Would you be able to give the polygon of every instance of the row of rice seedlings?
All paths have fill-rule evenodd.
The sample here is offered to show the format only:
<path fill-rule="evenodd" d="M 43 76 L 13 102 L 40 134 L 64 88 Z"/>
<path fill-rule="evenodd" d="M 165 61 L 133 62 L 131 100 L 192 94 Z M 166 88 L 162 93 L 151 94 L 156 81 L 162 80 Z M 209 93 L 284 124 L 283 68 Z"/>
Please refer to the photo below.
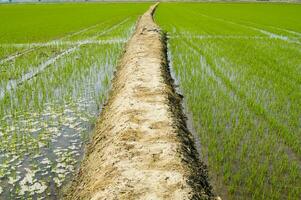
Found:
<path fill-rule="evenodd" d="M 281 34 L 268 30 L 263 26 L 258 27 L 236 21 L 226 20 L 202 14 L 198 14 L 199 10 L 195 9 L 198 5 L 188 7 L 196 10 L 190 15 L 185 15 L 185 6 L 168 5 L 164 8 L 164 3 L 157 11 L 157 19 L 169 32 L 170 37 L 169 44 L 170 56 L 175 76 L 179 81 L 185 97 L 188 109 L 192 112 L 195 129 L 200 134 L 202 158 L 207 160 L 212 177 L 217 178 L 217 182 L 221 181 L 225 187 L 217 191 L 226 198 L 233 199 L 298 199 L 300 195 L 300 150 L 300 124 L 299 120 L 300 112 L 300 70 L 300 46 L 289 41 L 298 37 L 297 35 Z M 160 8 L 164 10 L 160 14 Z M 224 37 L 214 37 L 219 35 Z"/>
<path fill-rule="evenodd" d="M 21 59 L 22 66 L 26 66 L 21 68 L 22 72 L 20 72 L 21 78 L 17 79 L 17 77 L 11 77 L 11 75 L 20 76 L 19 73 L 16 73 L 15 66 L 19 66 L 14 62 L 12 62 L 11 65 L 6 67 L 5 69 L 9 69 L 9 72 L 3 74 L 2 85 L 0 93 L 0 99 L 4 96 L 7 91 L 9 92 L 23 82 L 39 73 L 47 67 L 53 62 L 60 57 L 70 53 L 77 48 L 86 43 L 91 37 L 84 40 L 84 42 L 79 41 L 76 47 L 68 47 L 62 48 L 65 46 L 60 46 L 59 47 L 60 43 L 55 43 L 55 47 L 63 49 L 59 54 L 52 50 L 53 54 L 58 54 L 53 57 L 51 57 L 46 61 L 42 58 L 41 60 L 40 52 L 47 56 L 49 56 L 45 53 L 45 49 L 49 50 L 53 49 L 49 45 L 46 47 L 38 48 L 32 53 L 28 54 Z M 108 29 L 100 31 L 100 32 L 92 37 L 93 39 L 100 38 L 105 34 L 112 34 L 112 32 L 116 32 L 116 28 L 118 30 L 117 34 L 123 35 L 125 41 L 125 37 L 129 37 L 129 32 L 132 31 L 132 26 L 129 30 L 127 27 L 129 25 L 124 23 L 130 20 L 126 19 L 122 20 L 116 24 L 111 25 Z M 35 64 L 23 63 L 25 58 L 25 62 L 29 60 L 33 60 L 31 57 L 35 58 L 35 62 L 36 60 L 40 61 L 40 66 L 39 64 L 36 68 L 31 66 Z M 88 30 L 77 32 L 79 34 L 74 34 L 68 35 L 71 37 L 63 37 L 66 38 L 70 38 L 73 36 L 80 36 L 84 33 L 91 30 L 89 28 Z M 110 43 L 121 42 L 113 40 L 108 42 Z M 133 18 L 130 22 L 133 26 Z M 128 32 L 123 32 L 125 28 Z M 30 67 L 30 71 L 26 68 Z"/>
<path fill-rule="evenodd" d="M 105 99 L 110 83 L 123 43 L 116 43 L 112 44 L 84 44 L 66 57 L 62 57 L 41 73 L 5 94 L 0 102 L 1 136 L 0 149 L 2 157 L 0 159 L 0 172 L 1 178 L 0 187 L 2 188 L 0 197 L 7 198 L 56 198 L 60 187 L 69 179 L 76 168 L 83 153 L 82 145 L 89 136 L 91 129 Z M 124 32 L 120 31 L 120 37 L 126 37 L 129 27 L 124 27 Z"/>
<path fill-rule="evenodd" d="M 229 84 L 249 105 L 258 115 L 262 115 L 264 119 L 268 121 L 275 129 L 279 136 L 283 138 L 286 144 L 290 145 L 290 148 L 300 156 L 300 141 L 298 133 L 299 125 L 298 117 L 300 114 L 301 105 L 299 101 L 301 94 L 299 88 L 298 66 L 297 68 L 290 67 L 300 64 L 297 58 L 300 53 L 293 48 L 291 50 L 287 45 L 284 49 L 279 46 L 285 46 L 282 41 L 273 41 L 273 43 L 267 40 L 258 42 L 256 41 L 236 41 L 231 42 L 227 41 L 201 42 L 191 41 L 189 45 L 200 44 L 194 48 L 202 46 L 204 50 L 204 54 L 211 62 L 211 64 L 216 66 L 219 73 L 228 77 Z M 245 54 L 244 59 L 236 59 L 238 51 Z M 279 57 L 279 55 L 285 56 L 287 50 L 292 58 L 288 60 L 283 57 Z M 261 46 L 257 51 L 248 51 L 255 47 Z M 269 51 L 266 49 L 272 45 L 276 46 Z M 262 65 L 262 59 L 268 60 Z M 254 57 L 258 58 L 254 62 Z M 232 50 L 227 50 L 228 47 Z"/>
<path fill-rule="evenodd" d="M 48 42 L 27 43 L 23 44 L 1 44 L 0 47 L 0 55 L 5 55 L 0 60 L 0 64 L 2 64 L 8 61 L 14 60 L 16 59 L 9 59 L 12 58 L 22 56 L 37 50 L 37 47 L 46 46 L 52 45 L 51 46 L 59 45 L 64 41 L 69 40 L 72 38 L 76 38 L 76 36 L 83 37 L 88 31 L 88 33 L 92 31 L 92 35 L 99 32 L 100 30 L 104 30 L 108 27 L 112 26 L 112 20 L 113 22 L 117 19 L 116 18 L 112 18 L 114 19 L 107 20 L 95 25 L 88 27 L 76 32 L 73 32 L 57 39 L 52 40 Z M 117 20 L 123 20 L 121 19 L 117 18 L 119 19 Z"/>
<path fill-rule="evenodd" d="M 128 23 L 134 23 L 136 19 L 136 17 L 134 16 L 124 17 L 116 16 L 116 18 L 113 18 L 109 20 L 102 24 L 102 28 L 100 30 L 99 28 L 90 30 L 65 39 L 65 41 L 77 41 L 85 39 L 86 40 L 92 40 L 103 39 L 100 37 L 102 37 L 107 34 L 110 35 L 111 35 L 116 32 L 116 29 L 124 30 L 125 28 L 128 29 Z M 121 30 L 120 34 L 124 34 L 123 30 L 122 32 Z M 118 35 L 119 37 L 121 36 L 119 35 Z"/>
<path fill-rule="evenodd" d="M 124 35 L 124 38 L 129 38 L 133 32 L 135 28 L 135 22 L 134 18 L 129 18 L 128 20 L 123 23 L 123 24 L 118 27 L 116 27 L 114 31 L 112 33 L 108 34 L 105 33 L 96 37 L 96 39 L 103 40 L 114 40 L 120 36 L 120 35 Z M 131 27 L 127 29 L 125 33 L 124 27 Z"/>
<path fill-rule="evenodd" d="M 108 27 L 112 26 L 112 25 L 111 21 L 117 20 L 114 17 L 114 20 L 113 19 L 104 21 L 100 23 L 94 25 L 80 30 L 80 31 L 73 32 L 62 37 L 51 41 L 45 42 L 28 43 L 6 44 L 0 44 L 0 64 L 6 63 L 7 61 L 16 60 L 14 59 L 9 59 L 12 58 L 19 57 L 19 56 L 27 54 L 37 50 L 37 47 L 61 45 L 67 40 L 78 37 L 78 35 L 80 39 L 86 36 L 84 35 L 89 33 L 93 35 L 101 30 L 105 30 Z M 87 34 L 86 37 L 88 36 Z"/>
<path fill-rule="evenodd" d="M 277 27 L 268 25 L 263 25 L 256 23 L 248 21 L 240 21 L 237 23 L 251 27 L 252 27 L 259 30 L 263 30 L 263 32 L 268 31 L 266 32 L 272 33 L 276 36 L 283 36 L 283 38 L 292 39 L 290 40 L 295 41 L 295 43 L 299 43 L 300 45 L 301 39 L 301 33 L 287 29 Z"/>
<path fill-rule="evenodd" d="M 4 139 L 1 145 L 1 149 L 18 154 L 20 150 L 27 150 L 24 152 L 34 152 L 26 156 L 21 154 L 16 161 L 22 163 L 15 167 L 19 175 L 15 182 L 10 181 L 12 171 L 6 171 L 3 183 L 6 183 L 5 188 L 11 188 L 9 194 L 24 197 L 33 197 L 38 194 L 45 195 L 55 195 L 51 193 L 45 194 L 46 189 L 51 186 L 42 183 L 53 183 L 59 189 L 68 174 L 73 172 L 76 163 L 78 163 L 78 157 L 81 153 L 81 145 L 83 140 L 79 137 L 82 131 L 88 131 L 98 112 L 99 103 L 104 96 L 108 87 L 108 80 L 107 76 L 112 76 L 113 65 L 112 60 L 103 62 L 100 66 L 94 63 L 90 67 L 84 64 L 92 64 L 79 62 L 80 67 L 74 62 L 68 65 L 74 58 L 70 57 L 68 61 L 64 61 L 56 65 L 64 65 L 65 70 L 49 70 L 49 72 L 39 76 L 36 81 L 32 80 L 37 88 L 35 88 L 32 95 L 27 91 L 33 87 L 29 87 L 24 91 L 20 90 L 24 95 L 26 91 L 31 96 L 38 96 L 42 93 L 46 100 L 40 99 L 35 99 L 31 102 L 20 105 L 21 109 L 18 113 L 17 106 L 19 102 L 15 102 L 16 105 L 15 112 L 11 117 L 6 116 L 3 123 L 5 132 Z M 21 117 L 26 109 L 22 106 L 28 106 L 33 110 L 28 112 L 36 111 L 37 119 L 28 114 L 28 116 L 23 118 Z M 94 53 L 97 48 L 91 48 L 89 52 L 96 61 L 94 56 L 106 58 L 107 54 L 114 55 L 111 51 L 104 55 L 99 55 Z M 25 168 L 30 170 L 30 178 L 19 170 Z M 61 75 L 56 77 L 54 76 L 48 81 L 50 73 L 56 73 Z M 11 155 L 5 152 L 3 153 L 9 157 L 5 160 L 16 159 Z M 39 158 L 42 164 L 31 165 Z M 72 110 L 67 103 L 76 104 Z M 71 154 L 75 156 L 66 159 L 68 155 L 71 156 L 68 149 L 72 150 Z M 43 180 L 51 175 L 54 180 Z M 48 103 L 53 101 L 59 101 L 53 105 L 48 105 Z M 78 71 L 67 69 L 77 66 Z M 90 60 L 86 53 L 84 56 L 85 60 Z M 65 94 L 61 100 L 56 95 L 60 95 Z M 24 134 L 29 135 L 24 138 L 19 136 Z M 103 72 L 96 73 L 100 67 Z M 77 140 L 72 144 L 69 143 L 70 140 Z M 44 171 L 44 167 L 49 168 L 48 172 Z M 72 163 L 63 163 L 64 159 Z M 57 155 L 50 155 L 54 151 Z M 11 166 L 4 169 L 11 170 Z M 36 189 L 37 184 L 42 187 Z M 83 95 L 83 100 L 78 97 Z M 56 107 L 60 108 L 56 113 Z M 26 143 L 22 147 L 22 141 Z M 95 84 L 90 86 L 86 83 Z M 84 83 L 81 86 L 78 82 Z M 103 77 L 98 77 L 101 73 Z M 43 86 L 47 82 L 47 87 Z M 98 88 L 100 83 L 102 88 Z M 58 87 L 59 83 L 63 86 Z M 87 52 L 87 48 L 83 51 Z M 23 161 L 26 165 L 22 165 Z M 39 175 L 42 172 L 43 176 Z M 116 55 L 112 57 L 119 57 Z M 63 69 L 61 67 L 56 69 Z M 57 105 L 64 105 L 63 107 Z M 45 167 L 43 163 L 47 164 Z M 28 182 L 26 178 L 30 179 Z"/>
<path fill-rule="evenodd" d="M 61 81 L 65 79 L 71 79 L 67 75 L 64 77 L 65 74 L 68 74 L 65 72 L 70 72 L 75 71 L 74 73 L 80 74 L 83 73 L 81 69 L 73 70 L 73 63 L 78 61 L 82 55 L 78 55 L 83 51 L 79 51 L 73 54 L 76 54 L 75 59 L 67 62 L 64 60 L 70 58 L 64 58 L 60 61 L 54 64 L 53 69 L 51 68 L 49 69 L 39 76 L 43 77 L 47 76 L 47 78 L 51 80 L 52 84 L 56 86 L 52 88 L 46 88 L 49 81 L 45 78 L 48 82 L 43 81 L 39 78 L 35 78 L 31 81 L 25 83 L 17 89 L 14 94 L 8 95 L 3 99 L 10 103 L 11 107 L 3 106 L 2 108 L 4 112 L 13 108 L 20 109 L 22 108 L 22 102 L 26 102 L 26 105 L 38 106 L 42 102 L 41 104 L 49 98 L 48 91 L 54 92 L 56 99 L 60 98 L 62 92 L 58 89 L 61 89 Z M 97 54 L 90 56 L 97 60 Z M 53 75 L 53 70 L 61 72 Z M 29 94 L 25 93 L 26 89 L 31 92 Z M 100 50 L 104 51 L 105 46 L 100 46 L 103 48 Z M 121 44 L 116 46 L 120 49 Z M 37 90 L 30 89 L 37 87 Z M 107 52 L 111 53 L 110 48 Z M 108 62 L 107 57 L 104 61 Z M 73 90 L 72 94 L 76 94 Z M 72 55 L 71 59 L 75 58 Z M 40 85 L 37 86 L 38 82 Z M 21 92 L 16 92 L 17 91 L 23 91 Z M 117 49 L 116 47 L 113 51 Z M 98 76 L 103 76 L 102 74 Z M 76 91 L 76 86 L 74 90 Z M 73 80 L 76 81 L 76 78 Z"/>
<path fill-rule="evenodd" d="M 253 93 L 252 98 L 270 112 L 279 121 L 284 124 L 294 133 L 298 132 L 298 111 L 300 108 L 300 103 L 297 102 L 300 97 L 299 87 L 300 81 L 300 61 L 297 59 L 300 55 L 300 45 L 287 42 L 276 38 L 262 40 L 243 40 L 235 39 L 235 41 L 231 40 L 225 40 L 217 38 L 212 38 L 212 40 L 199 41 L 196 37 L 195 40 L 190 39 L 192 43 L 198 43 L 204 46 L 209 47 L 213 46 L 209 54 L 221 60 L 226 65 L 231 67 L 223 71 L 226 71 L 231 75 L 229 70 L 236 70 L 235 74 L 239 73 L 240 67 L 246 68 L 246 66 L 255 66 L 253 67 L 248 67 L 249 72 L 244 74 L 245 76 L 237 75 L 238 78 L 244 79 L 246 75 L 250 78 L 257 79 L 256 76 L 264 76 L 264 79 L 251 82 L 256 85 L 251 91 L 249 87 L 251 85 L 247 82 L 246 90 Z M 195 33 L 200 29 L 200 32 L 203 31 L 203 27 L 197 27 L 191 26 Z M 179 31 L 183 29 L 178 27 L 171 29 Z M 276 100 L 272 100 L 276 98 L 274 94 L 275 92 L 279 93 Z M 225 27 L 220 27 L 224 35 Z M 263 60 L 267 60 L 268 63 L 261 64 Z M 241 26 L 242 29 L 248 29 L 247 27 Z M 236 56 L 243 53 L 245 56 Z M 189 19 L 192 20 L 199 19 L 199 16 L 194 19 Z M 241 80 L 234 80 L 238 83 Z M 269 48 L 272 44 L 274 48 Z M 251 47 L 254 51 L 249 51 Z M 231 63 L 229 63 L 229 58 L 231 58 Z M 257 30 L 258 34 L 262 33 Z M 265 73 L 268 69 L 269 73 Z M 270 84 L 272 80 L 274 84 Z M 276 84 L 281 82 L 284 84 Z M 237 84 L 239 88 L 241 84 Z M 283 37 L 290 37 L 286 35 Z M 280 54 L 282 57 L 278 58 Z M 247 57 L 249 60 L 245 61 Z M 259 91 L 257 89 L 261 87 Z"/>
<path fill-rule="evenodd" d="M 61 42 L 67 39 L 69 39 L 75 36 L 80 36 L 84 33 L 90 30 L 91 29 L 87 29 L 87 30 L 74 33 L 60 39 L 53 40 L 53 41 L 49 43 L 51 44 L 44 47 L 43 46 L 41 47 L 35 48 L 35 50 L 28 53 L 19 57 L 8 62 L 1 63 L 1 68 L 5 73 L 0 74 L 2 75 L 1 80 L 6 81 L 5 78 L 9 79 L 9 80 L 13 79 L 17 79 L 20 75 L 22 75 L 28 71 L 28 69 L 30 69 L 44 62 L 48 59 L 50 59 L 59 52 L 65 51 L 68 46 L 61 45 L 60 41 Z M 102 24 L 94 27 L 92 27 L 98 31 L 105 31 L 106 25 L 105 27 L 103 22 Z M 8 50 L 12 47 L 10 46 L 14 46 L 19 47 L 17 46 L 19 45 L 10 44 L 6 44 L 8 45 L 2 45 L 4 49 L 2 50 L 4 51 Z M 29 44 L 27 45 L 32 45 L 27 47 L 29 49 L 35 47 L 36 44 Z M 107 26 L 111 25 L 107 21 Z M 23 47 L 21 43 L 19 46 L 22 47 Z"/>
<path fill-rule="evenodd" d="M 213 20 L 217 22 L 221 22 L 228 25 L 233 25 L 237 27 L 244 28 L 262 33 L 283 40 L 287 41 L 291 40 L 300 44 L 301 35 L 300 28 L 297 22 L 298 21 L 296 15 L 298 15 L 296 11 L 298 9 L 298 5 L 288 5 L 285 9 L 283 5 L 261 5 L 255 4 L 251 5 L 227 4 L 229 5 L 214 4 L 208 5 L 202 4 L 204 5 L 192 5 L 187 4 L 181 7 L 182 11 L 186 10 L 193 13 L 193 15 L 198 16 L 193 19 L 188 17 L 189 21 L 194 20 L 200 20 L 200 17 L 209 20 Z M 175 10 L 180 9 L 175 6 L 173 6 Z M 250 7 L 257 7 L 253 11 Z M 223 27 L 223 32 L 228 32 Z M 239 13 L 237 9 L 236 11 L 235 8 L 239 8 Z M 278 9 L 277 13 L 274 11 Z M 211 22 L 204 24 L 211 24 Z M 245 13 L 242 16 L 243 11 Z M 218 29 L 217 32 L 221 32 Z M 271 13 L 269 15 L 266 13 Z"/>
<path fill-rule="evenodd" d="M 284 146 L 280 144 L 278 136 L 274 134 L 274 129 L 264 120 L 259 117 L 247 106 L 243 99 L 240 99 L 226 84 L 219 75 L 212 71 L 212 67 L 207 58 L 197 52 L 194 55 L 188 47 L 182 48 L 178 47 L 185 47 L 179 41 L 171 41 L 170 47 L 173 57 L 172 64 L 175 70 L 175 74 L 180 78 L 181 86 L 184 92 L 189 109 L 192 113 L 196 130 L 201 135 L 202 151 L 203 158 L 207 158 L 210 170 L 217 172 L 219 177 L 221 175 L 229 193 L 230 198 L 243 199 L 247 197 L 254 199 L 260 199 L 264 198 L 273 199 L 288 197 L 293 199 L 299 196 L 298 187 L 298 180 L 300 177 L 298 161 L 291 160 Z"/>
<path fill-rule="evenodd" d="M 24 51 L 26 47 L 19 47 L 8 45 L 0 44 L 0 64 L 2 64 L 7 57 L 16 55 L 21 53 L 24 52 Z"/>
<path fill-rule="evenodd" d="M 34 68 L 34 66 L 38 66 L 46 62 L 46 59 L 51 59 L 57 54 L 61 54 L 67 51 L 72 47 L 67 47 L 61 44 L 65 44 L 63 41 L 67 39 L 72 39 L 75 35 L 83 40 L 76 41 L 79 43 L 70 43 L 70 45 L 79 45 L 89 43 L 88 41 L 92 39 L 94 40 L 101 39 L 106 39 L 102 37 L 107 35 L 105 34 L 113 35 L 108 38 L 116 40 L 116 36 L 124 35 L 126 37 L 122 38 L 124 40 L 129 37 L 131 32 L 133 29 L 134 18 L 132 17 L 130 21 L 128 18 L 118 21 L 114 24 L 109 25 L 109 22 L 105 27 L 104 23 L 101 24 L 102 29 L 99 30 L 99 26 L 92 27 L 94 31 L 93 34 L 95 35 L 87 37 L 86 33 L 91 31 L 91 29 L 86 30 L 81 32 L 77 32 L 77 34 L 70 34 L 69 37 L 64 37 L 60 42 L 54 41 L 54 45 L 48 44 L 44 47 L 42 46 L 38 48 L 34 51 L 27 55 L 13 60 L 11 62 L 7 62 L 3 63 L 1 67 L 5 73 L 2 73 L 1 76 L 3 84 L 2 89 L 7 87 L 6 81 L 10 80 L 16 80 L 30 69 Z M 128 29 L 129 23 L 131 24 L 131 29 Z M 124 31 L 125 27 L 127 31 L 126 34 Z M 53 49 L 54 46 L 58 49 Z M 96 29 L 99 32 L 95 32 Z M 108 42 L 114 42 L 113 40 Z"/>
<path fill-rule="evenodd" d="M 162 23 L 163 28 L 168 29 L 171 36 L 180 34 L 185 35 L 217 35 L 221 33 L 220 30 L 223 30 L 223 35 L 244 36 L 246 35 L 251 36 L 265 35 L 259 33 L 255 30 L 250 29 L 245 27 L 240 27 L 234 24 L 228 23 L 211 18 L 205 17 L 201 14 L 192 10 L 191 12 L 194 18 L 188 15 L 183 14 L 189 11 L 182 11 L 181 17 L 174 18 L 172 19 L 170 13 L 174 12 L 175 14 L 179 12 L 178 8 L 176 9 L 172 7 L 168 8 L 167 15 L 164 9 L 164 14 L 160 14 L 160 7 L 159 7 L 156 18 L 160 22 L 164 22 L 168 20 L 169 23 Z M 198 26 L 194 26 L 194 24 L 198 24 Z"/>
<path fill-rule="evenodd" d="M 66 49 L 66 46 L 59 45 L 55 45 L 50 47 L 45 47 L 39 48 L 36 50 L 23 56 L 21 56 L 15 59 L 5 63 L 1 64 L 0 65 L 2 72 L 0 75 L 0 81 L 1 79 L 0 86 L 1 90 L 5 90 L 7 88 L 10 81 L 17 80 L 21 79 L 26 73 L 33 70 L 43 63 L 44 63 L 48 60 L 54 57 L 58 54 L 62 52 Z"/>

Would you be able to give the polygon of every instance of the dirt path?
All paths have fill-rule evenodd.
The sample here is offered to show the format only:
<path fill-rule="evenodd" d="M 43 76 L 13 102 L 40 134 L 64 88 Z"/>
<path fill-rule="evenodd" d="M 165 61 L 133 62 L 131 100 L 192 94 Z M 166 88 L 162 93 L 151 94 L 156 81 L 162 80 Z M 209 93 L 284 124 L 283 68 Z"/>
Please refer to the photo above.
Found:
<path fill-rule="evenodd" d="M 125 199 L 129 200 L 136 199 L 208 199 L 212 198 L 211 188 L 207 181 L 207 173 L 203 164 L 198 159 L 198 154 L 193 144 L 193 138 L 186 125 L 185 117 L 182 112 L 181 103 L 181 97 L 175 92 L 168 68 L 165 39 L 159 27 L 153 22 L 152 15 L 157 5 L 150 8 L 139 20 L 134 34 L 127 44 L 124 54 L 119 64 L 117 72 L 113 81 L 113 87 L 106 105 L 96 125 L 96 131 L 88 148 L 79 172 L 72 184 L 65 197 L 69 199 Z"/>

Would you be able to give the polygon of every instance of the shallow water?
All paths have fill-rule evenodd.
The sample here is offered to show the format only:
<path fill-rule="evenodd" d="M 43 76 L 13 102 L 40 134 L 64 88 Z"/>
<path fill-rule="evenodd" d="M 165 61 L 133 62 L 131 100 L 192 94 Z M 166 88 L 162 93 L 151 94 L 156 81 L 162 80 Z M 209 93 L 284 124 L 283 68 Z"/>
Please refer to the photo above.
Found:
<path fill-rule="evenodd" d="M 117 62 L 125 41 L 133 29 L 134 19 L 121 21 L 120 25 L 127 22 L 126 26 L 113 25 L 111 29 L 105 32 L 107 38 L 111 32 L 116 35 L 117 40 L 105 40 L 97 35 L 99 41 L 90 42 L 84 37 L 77 41 L 78 47 L 67 54 L 58 55 L 55 60 L 43 61 L 37 66 L 28 66 L 29 71 L 23 74 L 22 84 L 5 90 L 0 88 L 0 199 L 57 199 L 61 189 L 71 178 L 76 171 L 83 156 L 85 144 L 91 135 L 97 117 L 106 98 Z M 63 41 L 62 45 L 68 50 L 74 48 L 74 42 L 70 42 L 70 47 L 68 41 Z M 38 69 L 37 73 L 33 74 L 31 69 Z M 30 57 L 30 53 L 23 55 Z M 30 61 L 23 63 L 29 65 Z M 47 44 L 52 49 L 51 43 Z"/>
<path fill-rule="evenodd" d="M 91 109 L 94 105 L 90 102 L 83 103 L 80 99 L 78 102 L 66 104 L 61 106 L 53 105 L 47 105 L 43 113 L 24 113 L 19 116 L 17 120 L 12 118 L 12 116 L 7 116 L 1 120 L 1 124 L 11 124 L 5 127 L 6 131 L 1 133 L 1 137 L 6 139 L 1 140 L 0 158 L 1 164 L 1 187 L 6 189 L 2 193 L 3 196 L 15 198 L 16 197 L 34 197 L 46 195 L 56 196 L 56 189 L 60 187 L 69 174 L 73 173 L 83 153 L 83 145 L 92 129 L 92 124 L 93 120 L 97 114 L 97 109 L 93 108 L 94 112 L 84 112 Z"/>

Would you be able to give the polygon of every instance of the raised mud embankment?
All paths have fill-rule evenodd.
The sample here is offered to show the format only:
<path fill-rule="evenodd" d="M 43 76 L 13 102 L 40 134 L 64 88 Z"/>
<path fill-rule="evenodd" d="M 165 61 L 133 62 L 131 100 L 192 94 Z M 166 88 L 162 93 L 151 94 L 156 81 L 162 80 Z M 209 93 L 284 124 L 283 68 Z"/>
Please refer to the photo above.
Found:
<path fill-rule="evenodd" d="M 96 125 L 96 130 L 87 151 L 78 174 L 73 181 L 65 197 L 67 199 L 125 199 L 129 200 L 136 199 L 209 199 L 213 198 L 210 186 L 207 181 L 207 173 L 204 165 L 198 158 L 198 153 L 194 147 L 193 138 L 186 125 L 186 119 L 182 112 L 181 101 L 181 96 L 175 92 L 168 67 L 165 36 L 160 29 L 154 22 L 152 17 L 157 5 L 153 5 L 139 20 L 134 34 L 127 44 L 113 81 L 113 85 L 106 105 Z"/>

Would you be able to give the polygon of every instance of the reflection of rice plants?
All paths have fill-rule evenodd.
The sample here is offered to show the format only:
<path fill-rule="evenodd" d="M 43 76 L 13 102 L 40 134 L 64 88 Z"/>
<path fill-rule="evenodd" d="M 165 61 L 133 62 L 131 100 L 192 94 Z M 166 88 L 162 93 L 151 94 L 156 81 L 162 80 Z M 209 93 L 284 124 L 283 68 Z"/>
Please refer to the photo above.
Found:
<path fill-rule="evenodd" d="M 83 144 L 88 139 L 93 127 L 96 118 L 106 98 L 115 67 L 124 43 L 128 38 L 133 30 L 137 14 L 143 11 L 148 5 L 144 4 L 137 6 L 128 4 L 130 12 L 122 12 L 119 16 L 90 27 L 49 42 L 10 44 L 0 44 L 0 133 L 0 197 L 9 199 L 22 198 L 56 197 L 61 186 L 75 170 L 83 153 Z"/>
<path fill-rule="evenodd" d="M 207 159 L 213 182 L 221 196 L 230 199 L 300 199 L 301 177 L 300 171 L 301 141 L 300 133 L 301 99 L 300 85 L 301 81 L 301 48 L 300 44 L 301 28 L 297 20 L 300 16 L 300 5 L 254 4 L 204 4 L 161 4 L 156 13 L 156 19 L 168 33 L 169 39 L 169 53 L 174 73 L 180 84 L 185 97 L 187 106 L 192 114 L 195 128 L 200 136 L 202 158 Z"/>

